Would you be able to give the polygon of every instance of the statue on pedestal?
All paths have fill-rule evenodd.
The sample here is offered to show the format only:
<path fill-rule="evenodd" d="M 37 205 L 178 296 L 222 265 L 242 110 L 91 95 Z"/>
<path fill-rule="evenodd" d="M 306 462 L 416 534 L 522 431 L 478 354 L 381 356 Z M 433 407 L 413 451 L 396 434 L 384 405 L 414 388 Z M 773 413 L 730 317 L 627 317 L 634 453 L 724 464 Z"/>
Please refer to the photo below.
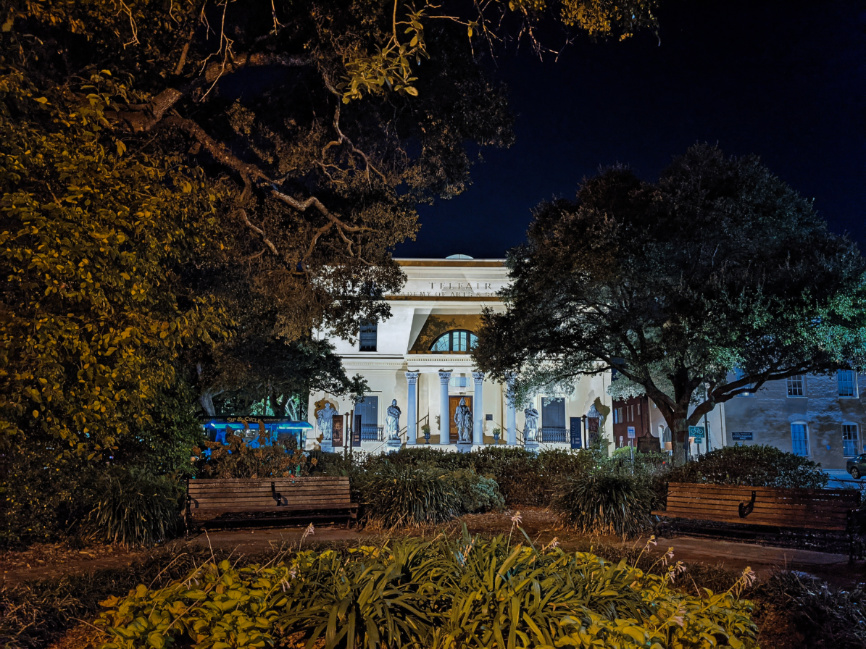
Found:
<path fill-rule="evenodd" d="M 390 440 L 394 440 L 399 438 L 399 419 L 401 414 L 401 410 L 397 405 L 397 400 L 393 399 L 391 405 L 387 408 L 386 415 L 385 435 Z"/>
<path fill-rule="evenodd" d="M 323 408 L 316 413 L 317 427 L 322 436 L 323 442 L 328 442 L 332 439 L 333 427 L 333 416 L 338 415 L 339 413 L 330 402 L 326 402 Z"/>
<path fill-rule="evenodd" d="M 471 409 L 466 405 L 465 398 L 461 398 L 454 414 L 454 422 L 457 428 L 458 434 L 458 442 L 471 442 L 471 437 L 473 426 Z"/>
<path fill-rule="evenodd" d="M 537 438 L 539 413 L 537 409 L 531 405 L 524 410 L 525 418 L 525 442 L 535 442 Z"/>

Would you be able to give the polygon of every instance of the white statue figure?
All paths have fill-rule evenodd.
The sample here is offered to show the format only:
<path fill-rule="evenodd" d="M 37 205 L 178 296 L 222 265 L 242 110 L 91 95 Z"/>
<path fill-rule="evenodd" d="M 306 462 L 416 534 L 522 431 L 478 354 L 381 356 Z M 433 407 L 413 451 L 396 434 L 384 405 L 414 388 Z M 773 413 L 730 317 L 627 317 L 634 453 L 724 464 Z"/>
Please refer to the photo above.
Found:
<path fill-rule="evenodd" d="M 326 402 L 324 407 L 317 413 L 317 426 L 322 436 L 323 441 L 329 441 L 332 439 L 333 425 L 333 416 L 337 415 L 338 411 L 334 408 L 330 402 Z"/>
<path fill-rule="evenodd" d="M 525 418 L 525 441 L 535 441 L 537 437 L 539 412 L 534 406 L 531 405 L 524 410 Z"/>
<path fill-rule="evenodd" d="M 458 431 L 458 442 L 470 442 L 473 426 L 471 409 L 465 404 L 465 398 L 461 398 L 454 414 L 454 422 Z"/>
<path fill-rule="evenodd" d="M 393 399 L 391 405 L 387 408 L 386 415 L 386 428 L 385 433 L 388 439 L 398 439 L 399 435 L 399 419 L 401 414 L 401 410 L 397 405 L 397 400 Z"/>

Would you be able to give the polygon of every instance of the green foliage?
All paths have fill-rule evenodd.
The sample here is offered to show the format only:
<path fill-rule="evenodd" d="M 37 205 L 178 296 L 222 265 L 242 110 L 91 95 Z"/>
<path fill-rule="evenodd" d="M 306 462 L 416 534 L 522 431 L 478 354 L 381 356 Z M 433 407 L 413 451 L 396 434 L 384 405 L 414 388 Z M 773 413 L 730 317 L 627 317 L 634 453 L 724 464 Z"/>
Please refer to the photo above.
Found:
<path fill-rule="evenodd" d="M 181 526 L 181 507 L 183 488 L 169 476 L 156 476 L 141 468 L 112 467 L 100 473 L 95 489 L 94 507 L 88 518 L 88 526 L 93 530 L 90 537 L 127 546 L 150 546 L 170 539 Z"/>
<path fill-rule="evenodd" d="M 685 649 L 720 645 L 754 649 L 756 627 L 750 618 L 751 604 L 736 597 L 742 581 L 726 592 L 703 591 L 697 596 L 670 587 L 679 570 L 673 566 L 660 575 L 648 574 L 623 562 L 609 563 L 589 553 L 567 553 L 557 548 L 534 549 L 499 537 L 489 540 L 469 537 L 464 531 L 463 539 L 405 540 L 380 548 L 364 547 L 341 554 L 333 551 L 297 553 L 291 561 L 238 568 L 226 561 L 202 565 L 182 580 L 160 589 L 136 588 L 125 598 L 110 597 L 97 624 L 105 628 L 111 639 L 106 649 L 194 644 L 198 647 L 267 646 L 288 636 L 299 637 L 309 646 L 340 647 L 429 647 L 440 649 L 495 647 L 612 646 L 626 647 L 675 646 Z"/>
<path fill-rule="evenodd" d="M 495 479 L 479 475 L 470 469 L 450 471 L 448 477 L 460 500 L 459 509 L 461 513 L 481 513 L 500 510 L 504 508 L 505 502 Z"/>
<path fill-rule="evenodd" d="M 637 535 L 651 526 L 650 512 L 655 502 L 655 496 L 648 480 L 617 471 L 605 469 L 590 471 L 578 477 L 563 480 L 553 499 L 552 506 L 567 523 L 586 533 L 613 534 L 625 537 Z"/>
<path fill-rule="evenodd" d="M 255 448 L 245 442 L 243 437 L 227 430 L 225 438 L 226 444 L 206 442 L 205 446 L 210 449 L 210 455 L 201 454 L 198 466 L 198 475 L 204 478 L 224 479 L 235 478 L 258 478 L 309 475 L 312 468 L 318 464 L 319 459 L 301 451 L 278 442 L 270 444 L 263 425 L 258 436 L 258 444 Z"/>
<path fill-rule="evenodd" d="M 381 465 L 394 465 L 420 467 L 434 467 L 449 472 L 470 469 L 479 475 L 491 478 L 495 481 L 507 505 L 547 505 L 559 479 L 564 475 L 578 475 L 601 459 L 593 453 L 576 451 L 546 450 L 536 454 L 519 447 L 496 447 L 488 446 L 476 452 L 465 454 L 444 452 L 438 449 L 423 446 L 415 448 L 403 448 L 399 452 L 366 460 L 358 470 L 375 471 Z"/>
<path fill-rule="evenodd" d="M 68 629 L 81 624 L 81 620 L 94 618 L 101 610 L 99 602 L 112 595 L 127 592 L 141 582 L 156 588 L 168 585 L 175 580 L 181 579 L 197 566 L 214 557 L 209 549 L 198 546 L 187 546 L 181 550 L 160 548 L 147 551 L 144 557 L 120 566 L 15 585 L 5 584 L 0 587 L 0 645 L 12 649 L 42 649 L 51 645 Z"/>
<path fill-rule="evenodd" d="M 220 310 L 208 296 L 187 294 L 173 269 L 206 246 L 207 229 L 189 230 L 190 222 L 213 211 L 213 196 L 207 193 L 201 173 L 160 156 L 128 156 L 102 128 L 111 101 L 106 93 L 117 86 L 107 74 L 93 74 L 87 103 L 70 107 L 61 99 L 48 100 L 21 74 L 0 71 L 0 135 L 5 143 L 0 162 L 0 274 L 4 277 L 0 299 L 5 316 L 0 321 L 0 434 L 5 438 L 26 434 L 31 439 L 57 439 L 59 448 L 88 456 L 110 448 L 133 431 L 151 423 L 151 404 L 175 381 L 175 363 L 183 346 L 220 336 L 224 322 Z M 187 185 L 196 191 L 179 191 Z"/>
<path fill-rule="evenodd" d="M 655 183 L 642 181 L 625 167 L 614 167 L 582 183 L 575 200 L 561 199 L 538 206 L 526 243 L 509 254 L 510 286 L 504 293 L 506 313 L 486 312 L 473 357 L 478 367 L 503 381 L 509 371 L 520 370 L 517 392 L 539 391 L 552 384 L 571 383 L 579 376 L 615 368 L 622 380 L 638 385 L 654 402 L 674 433 L 674 461 L 684 462 L 687 428 L 713 407 L 765 382 L 799 374 L 866 364 L 866 262 L 852 240 L 832 233 L 810 203 L 753 157 L 727 157 L 716 147 L 696 144 L 674 160 Z M 574 315 L 564 324 L 562 312 Z"/>
<path fill-rule="evenodd" d="M 843 590 L 832 587 L 818 579 L 793 572 L 783 572 L 775 575 L 759 586 L 755 595 L 762 600 L 761 613 L 764 617 L 771 613 L 777 618 L 788 618 L 798 633 L 797 642 L 814 649 L 858 649 L 866 646 L 866 591 L 861 585 L 851 590 Z"/>
<path fill-rule="evenodd" d="M 416 525 L 441 523 L 460 515 L 461 498 L 447 472 L 433 467 L 415 467 L 386 465 L 364 477 L 359 487 L 365 514 L 386 527 L 398 525 Z"/>
<path fill-rule="evenodd" d="M 87 515 L 96 496 L 94 488 L 99 467 L 81 464 L 77 459 L 63 454 L 56 442 L 22 447 L 11 456 L 7 456 L 2 466 L 3 479 L 0 483 L 0 495 L 2 502 L 0 509 L 0 547 L 25 545 L 34 542 L 55 540 L 62 536 L 74 537 L 82 533 L 81 523 Z"/>
<path fill-rule="evenodd" d="M 807 458 L 769 446 L 759 445 L 731 446 L 713 450 L 702 455 L 696 460 L 671 470 L 667 477 L 669 482 L 687 482 L 785 488 L 808 488 L 817 489 L 824 488 L 828 481 L 828 477 L 818 464 Z"/>

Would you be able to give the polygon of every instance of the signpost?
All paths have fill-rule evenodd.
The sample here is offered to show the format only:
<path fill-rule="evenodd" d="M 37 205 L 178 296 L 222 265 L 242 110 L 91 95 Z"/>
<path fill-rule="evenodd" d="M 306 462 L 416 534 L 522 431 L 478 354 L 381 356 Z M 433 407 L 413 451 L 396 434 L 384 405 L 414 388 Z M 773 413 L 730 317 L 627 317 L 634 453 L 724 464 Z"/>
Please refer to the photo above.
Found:
<path fill-rule="evenodd" d="M 700 456 L 701 451 L 700 446 L 703 441 L 705 437 L 705 428 L 702 426 L 689 426 L 689 436 L 698 446 L 697 452 Z"/>

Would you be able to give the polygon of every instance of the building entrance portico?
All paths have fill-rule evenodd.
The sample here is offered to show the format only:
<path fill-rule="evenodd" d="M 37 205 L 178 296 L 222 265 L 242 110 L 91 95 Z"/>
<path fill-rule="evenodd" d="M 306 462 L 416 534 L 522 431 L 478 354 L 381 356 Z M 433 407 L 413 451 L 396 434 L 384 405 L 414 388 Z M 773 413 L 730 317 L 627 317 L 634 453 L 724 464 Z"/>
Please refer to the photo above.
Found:
<path fill-rule="evenodd" d="M 405 417 L 401 422 L 400 438 L 406 446 L 430 444 L 446 450 L 457 450 L 461 427 L 465 438 L 461 451 L 493 443 L 495 431 L 499 444 L 524 444 L 525 410 L 542 413 L 533 434 L 542 447 L 571 447 L 564 426 L 569 417 L 583 417 L 595 401 L 609 403 L 605 388 L 610 382 L 602 375 L 581 379 L 572 395 L 536 395 L 529 404 L 517 404 L 511 397 L 510 383 L 494 381 L 475 368 L 471 354 L 482 323 L 481 314 L 486 306 L 495 312 L 504 310 L 497 293 L 509 283 L 503 260 L 442 259 L 432 260 L 397 260 L 408 279 L 401 293 L 385 297 L 391 312 L 389 320 L 364 327 L 363 341 L 350 341 L 318 333 L 332 341 L 348 375 L 361 374 L 367 381 L 370 390 L 361 404 L 322 393 L 310 394 L 311 404 L 327 397 L 346 418 L 348 430 L 358 421 L 362 421 L 361 449 L 372 452 L 384 449 L 384 440 L 378 431 L 387 418 L 386 408 L 395 398 Z"/>

